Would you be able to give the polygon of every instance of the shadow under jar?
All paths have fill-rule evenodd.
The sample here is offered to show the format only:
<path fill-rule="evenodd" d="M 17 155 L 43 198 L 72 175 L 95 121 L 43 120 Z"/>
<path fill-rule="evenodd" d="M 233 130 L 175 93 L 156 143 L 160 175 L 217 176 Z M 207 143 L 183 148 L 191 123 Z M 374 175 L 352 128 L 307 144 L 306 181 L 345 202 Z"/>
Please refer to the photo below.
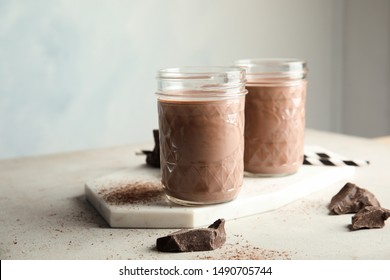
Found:
<path fill-rule="evenodd" d="M 235 61 L 235 65 L 244 68 L 246 72 L 248 94 L 246 98 L 245 119 L 245 137 L 244 168 L 249 174 L 261 176 L 282 176 L 296 173 L 299 169 L 303 162 L 304 152 L 305 110 L 307 82 L 306 78 L 307 68 L 305 61 L 293 59 L 247 59 Z"/>
<path fill-rule="evenodd" d="M 246 93 L 245 84 L 245 71 L 238 67 L 188 67 L 163 69 L 158 72 L 158 88 L 157 92 L 160 140 L 160 157 L 163 187 L 168 198 L 175 203 L 185 205 L 201 205 L 222 203 L 235 199 L 241 188 L 243 181 L 244 124 L 245 120 L 244 110 Z"/>

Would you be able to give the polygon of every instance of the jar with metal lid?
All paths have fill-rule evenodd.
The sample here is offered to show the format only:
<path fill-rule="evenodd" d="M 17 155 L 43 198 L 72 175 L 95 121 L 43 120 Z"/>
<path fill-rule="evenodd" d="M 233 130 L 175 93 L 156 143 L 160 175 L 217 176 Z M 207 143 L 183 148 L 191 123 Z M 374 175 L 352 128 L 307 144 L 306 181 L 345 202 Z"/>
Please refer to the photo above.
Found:
<path fill-rule="evenodd" d="M 294 59 L 246 59 L 237 61 L 233 64 L 246 70 L 246 87 L 248 91 L 245 108 L 245 144 L 244 161 L 245 171 L 251 174 L 267 176 L 281 176 L 296 173 L 302 164 L 304 155 L 305 108 L 307 85 L 307 66 L 305 61 Z"/>
<path fill-rule="evenodd" d="M 158 82 L 157 92 L 160 140 L 160 157 L 163 187 L 168 198 L 173 202 L 184 205 L 200 205 L 221 203 L 233 200 L 238 194 L 243 182 L 244 123 L 245 119 L 244 112 L 246 90 L 245 85 L 245 71 L 238 67 L 187 67 L 183 68 L 172 68 L 159 70 L 157 78 Z"/>

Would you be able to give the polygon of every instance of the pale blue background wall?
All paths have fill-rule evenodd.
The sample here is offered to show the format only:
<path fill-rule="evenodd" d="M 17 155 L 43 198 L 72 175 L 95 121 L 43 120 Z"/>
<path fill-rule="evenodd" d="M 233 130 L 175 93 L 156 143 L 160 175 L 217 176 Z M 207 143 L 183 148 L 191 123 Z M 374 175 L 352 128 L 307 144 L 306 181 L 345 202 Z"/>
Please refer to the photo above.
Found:
<path fill-rule="evenodd" d="M 115 1 L 37 0 L 33 1 L 0 0 L 0 158 L 35 155 L 148 141 L 152 140 L 152 129 L 157 128 L 157 116 L 154 92 L 156 84 L 155 73 L 159 68 L 188 65 L 230 65 L 235 59 L 255 57 L 294 57 L 306 59 L 310 69 L 307 114 L 308 127 L 332 131 L 345 131 L 345 91 L 344 74 L 346 10 L 350 1 L 324 0 L 238 0 L 141 0 Z M 370 134 L 390 133 L 390 127 L 385 125 Z M 387 7 L 388 1 L 377 0 L 378 4 Z M 384 33 L 387 27 L 378 22 Z M 351 132 L 364 135 L 364 130 Z M 384 98 L 388 96 L 386 84 Z"/>

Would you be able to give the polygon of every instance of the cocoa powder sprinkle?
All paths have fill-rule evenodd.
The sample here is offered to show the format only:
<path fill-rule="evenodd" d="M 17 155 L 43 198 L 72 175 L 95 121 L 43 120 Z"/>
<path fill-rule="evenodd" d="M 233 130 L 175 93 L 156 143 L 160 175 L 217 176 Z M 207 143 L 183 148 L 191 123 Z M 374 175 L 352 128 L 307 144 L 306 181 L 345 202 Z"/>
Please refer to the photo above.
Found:
<path fill-rule="evenodd" d="M 109 187 L 103 189 L 99 191 L 99 195 L 102 195 L 103 199 L 107 202 L 111 204 L 117 205 L 134 204 L 145 204 L 149 203 L 163 199 L 164 195 L 161 183 L 157 182 L 148 182 L 137 181 L 128 183 Z"/>
<path fill-rule="evenodd" d="M 247 244 L 245 245 L 239 246 L 235 245 L 226 246 L 228 247 L 216 256 L 204 255 L 205 256 L 198 255 L 196 259 L 207 260 L 279 260 L 277 259 L 284 260 L 291 260 L 291 252 L 285 251 L 269 250 Z"/>

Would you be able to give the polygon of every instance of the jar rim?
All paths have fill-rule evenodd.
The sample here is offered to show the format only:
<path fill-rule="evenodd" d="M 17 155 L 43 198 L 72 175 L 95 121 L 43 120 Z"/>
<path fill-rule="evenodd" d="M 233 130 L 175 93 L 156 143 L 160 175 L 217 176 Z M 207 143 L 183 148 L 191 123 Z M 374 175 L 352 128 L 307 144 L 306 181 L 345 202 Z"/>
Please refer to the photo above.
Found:
<path fill-rule="evenodd" d="M 241 80 L 242 78 L 245 83 L 245 70 L 238 66 L 185 66 L 181 67 L 177 67 L 165 68 L 158 70 L 157 75 L 157 79 L 199 79 L 203 80 L 211 79 L 216 76 L 224 75 L 228 78 L 232 79 L 237 78 Z"/>
<path fill-rule="evenodd" d="M 306 78 L 307 72 L 307 65 L 306 61 L 300 59 L 292 58 L 254 58 L 250 59 L 242 59 L 234 61 L 234 65 L 245 69 L 248 82 L 259 79 L 280 78 L 298 79 L 302 79 Z"/>
<path fill-rule="evenodd" d="M 307 63 L 307 62 L 301 59 L 293 58 L 252 58 L 248 59 L 240 59 L 235 61 L 234 64 L 235 66 L 244 67 L 249 67 L 247 68 L 254 67 L 263 65 L 270 66 L 277 66 L 279 67 L 284 66 L 288 66 L 294 68 L 292 69 L 306 67 Z"/>
<path fill-rule="evenodd" d="M 246 73 L 243 68 L 236 66 L 205 66 L 201 67 L 197 66 L 188 66 L 182 67 L 160 69 L 157 73 L 158 84 L 156 94 L 161 99 L 168 99 L 172 98 L 179 99 L 194 99 L 198 100 L 202 99 L 207 100 L 213 99 L 230 98 L 245 95 L 247 92 L 245 88 L 246 80 Z"/>

